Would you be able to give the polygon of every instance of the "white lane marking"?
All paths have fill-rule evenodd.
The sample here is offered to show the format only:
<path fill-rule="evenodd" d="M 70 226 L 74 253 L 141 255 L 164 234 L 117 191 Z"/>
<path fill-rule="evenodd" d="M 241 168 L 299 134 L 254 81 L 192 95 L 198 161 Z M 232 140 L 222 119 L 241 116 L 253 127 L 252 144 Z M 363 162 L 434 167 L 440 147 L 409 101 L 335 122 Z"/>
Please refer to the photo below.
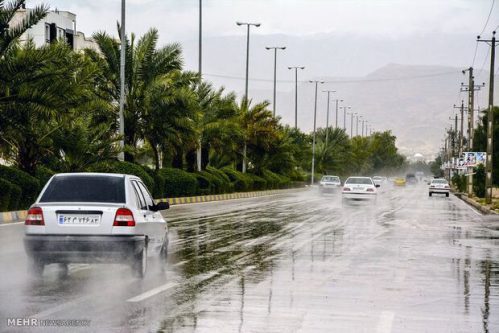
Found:
<path fill-rule="evenodd" d="M 84 297 L 78 298 L 72 301 L 66 302 L 46 310 L 33 315 L 30 317 L 39 318 L 43 318 L 63 310 L 75 305 L 88 301 L 90 301 L 96 295 L 89 295 Z"/>
<path fill-rule="evenodd" d="M 391 311 L 383 311 L 380 316 L 376 331 L 378 333 L 388 333 L 392 332 L 392 328 L 393 322 L 395 315 L 395 313 Z"/>
<path fill-rule="evenodd" d="M 178 285 L 177 283 L 170 282 L 155 288 L 136 296 L 129 299 L 125 302 L 140 302 L 146 299 L 173 288 L 174 287 Z"/>
<path fill-rule="evenodd" d="M 472 208 L 468 206 L 468 208 L 476 214 L 476 215 L 481 216 L 482 216 L 482 214 L 473 208 Z"/>
<path fill-rule="evenodd" d="M 2 224 L 0 224 L 0 228 L 1 227 L 16 225 L 22 224 L 24 223 L 22 220 L 21 222 L 17 222 Z"/>

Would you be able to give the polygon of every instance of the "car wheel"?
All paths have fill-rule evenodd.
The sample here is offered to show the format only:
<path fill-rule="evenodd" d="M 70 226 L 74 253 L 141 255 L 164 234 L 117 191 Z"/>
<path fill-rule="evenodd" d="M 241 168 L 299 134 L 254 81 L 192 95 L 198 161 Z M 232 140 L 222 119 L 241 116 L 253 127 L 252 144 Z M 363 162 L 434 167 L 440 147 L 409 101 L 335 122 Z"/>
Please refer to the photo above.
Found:
<path fill-rule="evenodd" d="M 429 197 L 432 197 L 432 192 L 429 192 Z"/>
<path fill-rule="evenodd" d="M 163 259 L 167 259 L 168 253 L 168 241 L 166 238 L 165 241 L 162 245 L 160 251 L 160 258 Z"/>
<path fill-rule="evenodd" d="M 145 277 L 145 274 L 147 266 L 147 246 L 144 246 L 144 247 L 140 253 L 134 256 L 133 262 L 132 265 L 132 269 L 135 276 L 141 279 Z"/>
<path fill-rule="evenodd" d="M 449 197 L 449 193 L 446 193 L 446 197 Z"/>
<path fill-rule="evenodd" d="M 40 277 L 43 275 L 45 264 L 44 262 L 37 258 L 33 258 L 30 263 L 29 266 L 29 273 L 35 276 L 36 277 Z"/>

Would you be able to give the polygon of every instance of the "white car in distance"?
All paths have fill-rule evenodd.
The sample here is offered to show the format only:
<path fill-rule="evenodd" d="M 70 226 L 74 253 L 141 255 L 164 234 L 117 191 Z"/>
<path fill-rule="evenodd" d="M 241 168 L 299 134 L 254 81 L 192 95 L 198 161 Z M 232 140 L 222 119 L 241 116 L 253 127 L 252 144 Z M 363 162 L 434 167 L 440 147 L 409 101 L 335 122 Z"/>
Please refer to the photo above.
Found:
<path fill-rule="evenodd" d="M 57 174 L 48 181 L 36 201 L 29 209 L 25 223 L 25 232 L 24 245 L 30 261 L 32 271 L 37 275 L 42 275 L 45 265 L 56 263 L 61 265 L 63 272 L 67 273 L 69 263 L 125 263 L 131 266 L 136 276 L 143 278 L 146 270 L 148 251 L 166 256 L 168 243 L 168 231 L 166 222 L 159 211 L 169 209 L 169 204 L 164 202 L 156 204 L 141 179 L 133 175 L 94 173 L 71 173 L 69 174 Z"/>
<path fill-rule="evenodd" d="M 334 191 L 340 188 L 341 186 L 341 181 L 339 177 L 337 176 L 326 175 L 321 178 L 319 185 L 319 190 L 322 192 L 329 192 Z"/>
<path fill-rule="evenodd" d="M 379 176 L 373 176 L 372 179 L 375 185 L 381 185 L 379 186 L 386 184 L 388 182 L 387 177 Z"/>
<path fill-rule="evenodd" d="M 342 200 L 376 200 L 377 196 L 377 188 L 380 185 L 376 185 L 370 177 L 349 177 L 345 182 L 343 187 L 342 194 Z"/>
<path fill-rule="evenodd" d="M 429 186 L 429 195 L 431 198 L 432 194 L 445 194 L 448 198 L 450 193 L 450 188 L 449 184 L 447 180 L 442 178 L 435 178 L 437 179 L 432 179 Z"/>

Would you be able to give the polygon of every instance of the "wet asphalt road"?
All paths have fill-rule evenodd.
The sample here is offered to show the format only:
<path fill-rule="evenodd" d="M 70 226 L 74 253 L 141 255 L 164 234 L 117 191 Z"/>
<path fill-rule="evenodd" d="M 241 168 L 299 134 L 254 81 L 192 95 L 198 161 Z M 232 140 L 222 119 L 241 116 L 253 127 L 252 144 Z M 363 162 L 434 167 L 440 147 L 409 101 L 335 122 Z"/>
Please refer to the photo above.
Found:
<path fill-rule="evenodd" d="M 385 188 L 375 205 L 365 203 L 342 206 L 339 195 L 319 195 L 315 189 L 271 197 L 172 207 L 166 214 L 170 229 L 169 257 L 166 264 L 158 260 L 150 261 L 146 278 L 142 281 L 133 278 L 128 267 L 117 265 L 72 265 L 68 277 L 60 277 L 57 265 L 48 266 L 42 279 L 34 280 L 28 276 L 22 243 L 23 229 L 21 224 L 0 227 L 0 331 L 64 332 L 68 331 L 115 332 L 453 332 L 499 332 L 499 217 L 484 217 L 453 196 L 428 198 L 426 186 L 421 185 L 405 188 Z M 90 320 L 90 326 L 78 328 L 59 327 L 22 329 L 7 326 L 7 318 L 28 318 Z"/>

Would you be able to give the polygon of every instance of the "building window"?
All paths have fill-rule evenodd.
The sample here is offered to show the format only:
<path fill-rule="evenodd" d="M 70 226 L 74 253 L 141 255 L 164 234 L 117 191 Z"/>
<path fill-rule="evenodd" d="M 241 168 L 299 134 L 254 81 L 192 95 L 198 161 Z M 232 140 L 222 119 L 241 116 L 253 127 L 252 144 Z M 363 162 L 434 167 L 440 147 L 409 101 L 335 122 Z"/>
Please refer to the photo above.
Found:
<path fill-rule="evenodd" d="M 51 40 L 50 35 L 50 24 L 46 23 L 45 26 L 45 41 L 46 43 L 50 43 Z"/>

